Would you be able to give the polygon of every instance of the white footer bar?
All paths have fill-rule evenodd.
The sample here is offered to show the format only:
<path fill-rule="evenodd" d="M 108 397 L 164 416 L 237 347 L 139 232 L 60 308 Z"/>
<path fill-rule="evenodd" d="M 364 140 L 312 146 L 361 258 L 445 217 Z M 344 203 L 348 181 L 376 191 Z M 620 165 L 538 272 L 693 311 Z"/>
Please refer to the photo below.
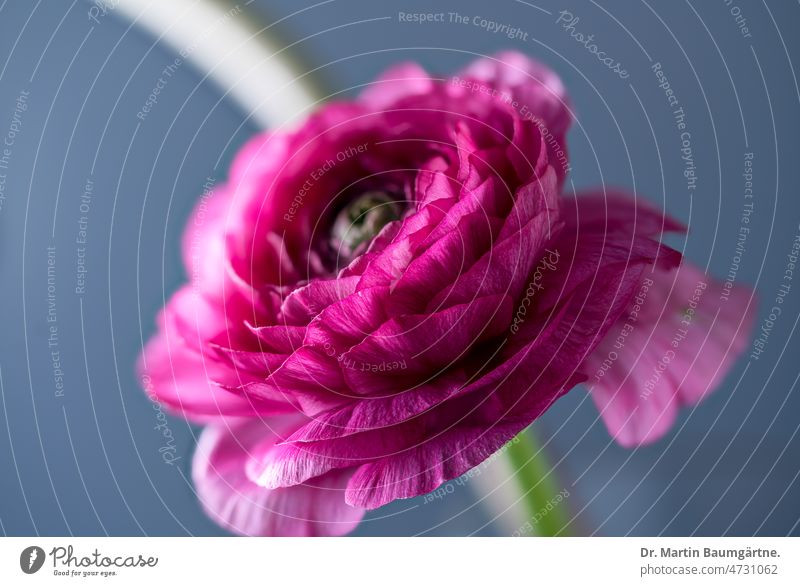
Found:
<path fill-rule="evenodd" d="M 769 585 L 800 584 L 800 538 L 366 538 L 332 539 L 211 538 L 11 538 L 0 539 L 0 584 L 168 584 L 178 580 L 181 585 L 226 580 L 221 586 L 238 586 L 237 580 L 269 585 L 398 585 L 425 586 L 439 584 L 615 584 L 764 584 Z"/>

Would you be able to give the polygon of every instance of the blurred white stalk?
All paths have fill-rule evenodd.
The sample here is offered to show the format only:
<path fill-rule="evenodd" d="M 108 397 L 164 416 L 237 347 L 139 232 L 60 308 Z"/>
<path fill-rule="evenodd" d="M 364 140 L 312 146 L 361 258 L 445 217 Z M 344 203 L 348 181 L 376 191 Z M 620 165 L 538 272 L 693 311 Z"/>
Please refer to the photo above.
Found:
<path fill-rule="evenodd" d="M 261 23 L 246 2 L 236 4 L 227 0 L 115 0 L 105 0 L 107 10 L 116 10 L 174 50 L 176 57 L 189 62 L 215 82 L 224 93 L 241 107 L 262 128 L 275 127 L 293 120 L 322 97 L 310 76 L 300 77 L 305 73 L 287 49 L 279 42 L 274 29 Z"/>
<path fill-rule="evenodd" d="M 480 465 L 481 473 L 473 477 L 470 481 L 470 486 L 475 494 L 480 500 L 481 505 L 491 521 L 494 528 L 503 536 L 512 536 L 519 533 L 524 522 L 529 516 L 528 508 L 522 494 L 520 486 L 515 477 L 517 473 L 507 456 L 501 455 L 492 459 L 484 468 Z"/>

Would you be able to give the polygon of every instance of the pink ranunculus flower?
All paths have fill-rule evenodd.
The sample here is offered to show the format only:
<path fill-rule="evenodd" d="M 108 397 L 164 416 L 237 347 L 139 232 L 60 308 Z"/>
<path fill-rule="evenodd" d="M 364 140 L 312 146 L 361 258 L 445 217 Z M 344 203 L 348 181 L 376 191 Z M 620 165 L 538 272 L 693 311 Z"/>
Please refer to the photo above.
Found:
<path fill-rule="evenodd" d="M 514 437 L 574 386 L 586 380 L 612 434 L 626 446 L 653 440 L 667 432 L 680 405 L 693 404 L 718 383 L 746 342 L 752 313 L 749 292 L 735 287 L 723 301 L 718 286 L 689 266 L 678 268 L 681 255 L 659 242 L 663 232 L 683 228 L 635 198 L 615 193 L 592 193 L 576 198 L 559 195 L 568 166 L 564 141 L 571 115 L 563 85 L 552 71 L 517 53 L 479 59 L 450 81 L 435 80 L 414 64 L 389 70 L 355 101 L 327 104 L 293 131 L 274 131 L 255 137 L 238 154 L 226 183 L 200 201 L 184 237 L 184 261 L 193 281 L 175 294 L 159 317 L 158 331 L 143 351 L 139 366 L 160 401 L 189 420 L 205 424 L 193 461 L 193 475 L 201 505 L 221 526 L 247 535 L 339 535 L 353 530 L 365 512 L 394 500 L 425 494 L 479 464 Z M 691 310 L 685 338 L 673 349 L 672 340 Z M 633 322 L 622 349 L 614 350 L 621 329 Z M 658 367 L 666 351 L 671 351 L 666 371 Z M 707 285 L 699 299 L 694 292 L 702 278 Z M 642 284 L 649 282 L 651 293 L 642 299 Z"/>

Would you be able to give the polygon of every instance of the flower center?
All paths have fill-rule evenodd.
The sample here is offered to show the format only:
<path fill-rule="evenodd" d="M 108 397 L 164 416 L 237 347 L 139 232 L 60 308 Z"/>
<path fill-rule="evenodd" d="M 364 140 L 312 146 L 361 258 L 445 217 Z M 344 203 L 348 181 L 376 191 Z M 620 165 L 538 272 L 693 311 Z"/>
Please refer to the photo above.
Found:
<path fill-rule="evenodd" d="M 347 264 L 360 253 L 363 246 L 375 237 L 385 225 L 400 218 L 401 212 L 401 205 L 389 193 L 382 191 L 368 191 L 359 196 L 337 214 L 331 230 L 331 243 L 338 258 Z"/>

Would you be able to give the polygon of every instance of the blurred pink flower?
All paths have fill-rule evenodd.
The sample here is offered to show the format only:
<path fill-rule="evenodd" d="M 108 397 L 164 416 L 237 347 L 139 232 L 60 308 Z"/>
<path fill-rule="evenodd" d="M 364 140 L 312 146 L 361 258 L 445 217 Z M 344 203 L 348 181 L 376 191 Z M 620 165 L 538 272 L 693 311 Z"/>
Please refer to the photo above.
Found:
<path fill-rule="evenodd" d="M 553 72 L 518 53 L 482 58 L 448 81 L 435 80 L 414 64 L 391 68 L 355 101 L 328 104 L 293 131 L 276 131 L 254 137 L 238 154 L 226 183 L 201 199 L 184 235 L 183 257 L 192 282 L 176 293 L 159 316 L 158 331 L 143 351 L 139 366 L 159 401 L 191 421 L 206 424 L 193 461 L 193 478 L 204 509 L 223 527 L 247 535 L 339 535 L 354 529 L 366 509 L 426 493 L 477 465 L 514 437 L 576 384 L 586 380 L 611 432 L 624 446 L 654 440 L 669 429 L 679 405 L 694 403 L 718 383 L 744 345 L 751 325 L 749 293 L 736 287 L 727 302 L 719 301 L 718 286 L 689 266 L 676 270 L 681 255 L 660 243 L 662 232 L 683 228 L 631 196 L 597 193 L 574 198 L 559 195 L 569 165 L 564 142 L 571 115 L 563 85 Z M 638 316 L 615 360 L 605 364 L 633 310 Z M 660 379 L 643 391 L 664 352 L 674 353 Z M 693 314 L 684 340 L 675 348 L 670 345 L 690 306 Z M 692 302 L 699 281 L 706 283 L 704 294 Z M 644 302 L 641 293 L 645 282 L 654 283 Z"/>

